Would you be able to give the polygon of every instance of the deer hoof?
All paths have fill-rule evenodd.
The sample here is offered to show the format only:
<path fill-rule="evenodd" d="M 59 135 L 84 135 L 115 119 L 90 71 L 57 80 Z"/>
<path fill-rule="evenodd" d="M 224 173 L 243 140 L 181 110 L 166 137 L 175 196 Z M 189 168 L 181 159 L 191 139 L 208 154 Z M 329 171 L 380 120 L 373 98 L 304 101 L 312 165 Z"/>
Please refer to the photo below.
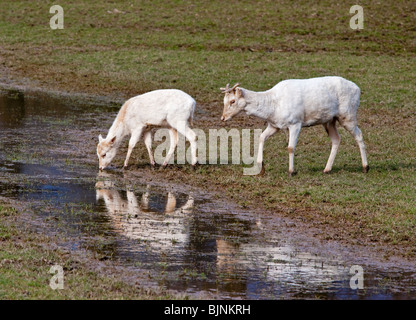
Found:
<path fill-rule="evenodd" d="M 292 171 L 292 173 L 290 170 L 288 174 L 290 179 L 292 177 L 298 174 L 297 173 L 296 171 Z"/>

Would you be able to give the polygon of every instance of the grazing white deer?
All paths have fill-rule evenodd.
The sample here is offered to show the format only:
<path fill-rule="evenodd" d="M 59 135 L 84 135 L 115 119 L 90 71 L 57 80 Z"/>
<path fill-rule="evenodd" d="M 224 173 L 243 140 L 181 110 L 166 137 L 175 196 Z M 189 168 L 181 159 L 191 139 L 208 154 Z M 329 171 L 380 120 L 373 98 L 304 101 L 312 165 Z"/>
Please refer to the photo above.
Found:
<path fill-rule="evenodd" d="M 151 165 L 154 166 L 155 162 L 153 156 L 151 147 L 152 143 L 152 138 L 151 129 L 156 126 L 165 127 L 169 128 L 170 136 L 170 148 L 162 166 L 165 167 L 173 154 L 178 142 L 178 132 L 182 134 L 189 140 L 191 145 L 192 167 L 197 163 L 196 150 L 196 135 L 193 130 L 189 128 L 189 120 L 192 120 L 196 103 L 194 99 L 189 95 L 182 91 L 174 89 L 165 89 L 152 91 L 132 98 L 126 101 L 120 110 L 105 139 L 100 134 L 97 149 L 100 170 L 105 169 L 111 162 L 115 156 L 124 136 L 131 135 L 129 142 L 127 155 L 124 164 L 124 168 L 126 168 L 133 149 L 142 135 L 149 154 Z"/>
<path fill-rule="evenodd" d="M 237 84 L 230 89 L 228 83 L 226 87 L 220 89 L 225 93 L 223 114 L 221 120 L 226 121 L 244 110 L 249 115 L 256 116 L 268 122 L 268 126 L 260 137 L 257 161 L 257 165 L 262 167 L 261 173 L 264 173 L 263 160 L 263 154 L 264 142 L 279 129 L 289 129 L 289 175 L 294 174 L 294 153 L 299 134 L 302 127 L 320 124 L 324 126 L 332 142 L 332 149 L 324 171 L 326 173 L 330 172 L 341 140 L 336 127 L 337 121 L 349 132 L 353 135 L 359 147 L 362 161 L 363 172 L 368 172 L 369 168 L 362 134 L 357 125 L 357 120 L 356 116 L 360 101 L 360 89 L 356 84 L 341 77 L 322 77 L 309 79 L 294 79 L 282 81 L 271 89 L 263 92 L 255 92 L 242 88 Z"/>

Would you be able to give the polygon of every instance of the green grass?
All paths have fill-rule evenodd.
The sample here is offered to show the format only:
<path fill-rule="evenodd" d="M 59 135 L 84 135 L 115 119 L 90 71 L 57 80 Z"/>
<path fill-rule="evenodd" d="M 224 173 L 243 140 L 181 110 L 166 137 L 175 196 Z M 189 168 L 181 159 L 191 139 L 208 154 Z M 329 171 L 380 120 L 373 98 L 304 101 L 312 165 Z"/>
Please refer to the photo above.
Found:
<path fill-rule="evenodd" d="M 383 65 L 400 73 L 400 66 L 411 68 L 408 64 L 397 63 L 394 57 L 401 55 L 402 59 L 414 64 L 412 57 L 416 50 L 414 22 L 415 14 L 415 5 L 413 1 L 394 2 L 386 1 L 380 3 L 364 2 L 365 28 L 359 32 L 349 29 L 349 5 L 323 1 L 317 4 L 301 1 L 229 1 L 225 3 L 217 1 L 120 1 L 112 3 L 97 1 L 65 1 L 60 4 L 64 7 L 65 21 L 64 30 L 52 30 L 49 26 L 51 1 L 2 1 L 2 10 L 0 14 L 0 39 L 4 64 L 17 74 L 24 73 L 31 78 L 41 81 L 43 85 L 60 86 L 67 90 L 83 88 L 87 92 L 134 94 L 163 86 L 183 88 L 203 102 L 219 101 L 217 89 L 228 81 L 239 81 L 252 89 L 266 89 L 282 79 L 327 74 L 347 75 L 353 80 L 361 79 L 367 71 L 367 67 Z M 124 13 L 110 13 L 115 8 Z M 374 61 L 371 57 L 384 56 Z M 375 73 L 377 79 L 383 75 Z"/>
<path fill-rule="evenodd" d="M 356 31 L 349 29 L 349 4 L 330 1 L 311 2 L 307 1 L 120 1 L 116 2 L 88 1 L 64 1 L 60 3 L 65 11 L 65 29 L 52 31 L 49 27 L 51 1 L 5 1 L 0 12 L 0 65 L 11 79 L 27 78 L 44 88 L 120 97 L 124 98 L 158 88 L 179 88 L 194 96 L 199 104 L 194 126 L 205 130 L 222 126 L 219 120 L 222 110 L 222 97 L 218 89 L 228 83 L 240 82 L 244 88 L 264 91 L 283 79 L 333 75 L 342 76 L 358 84 L 362 90 L 361 105 L 358 113 L 359 125 L 364 135 L 371 171 L 366 175 L 361 173 L 359 151 L 352 137 L 341 128 L 342 143 L 331 175 L 321 174 L 329 155 L 330 143 L 322 127 L 306 128 L 302 130 L 296 152 L 295 163 L 298 175 L 291 179 L 287 177 L 288 160 L 285 135 L 279 133 L 266 142 L 264 158 L 267 172 L 265 177 L 244 177 L 240 165 L 200 167 L 195 174 L 185 169 L 154 174 L 167 179 L 180 179 L 201 187 L 214 186 L 245 207 L 258 206 L 281 213 L 320 227 L 329 238 L 365 243 L 369 241 L 388 244 L 392 249 L 405 248 L 404 255 L 414 256 L 416 252 L 415 212 L 416 186 L 415 114 L 416 52 L 416 3 L 412 1 L 362 1 L 365 21 L 363 30 Z M 265 123 L 252 121 L 242 116 L 227 124 L 231 127 L 263 128 Z M 136 148 L 133 161 L 147 158 L 144 148 Z M 120 164 L 125 153 L 121 152 L 115 164 Z M 107 13 L 116 8 L 125 13 Z"/>

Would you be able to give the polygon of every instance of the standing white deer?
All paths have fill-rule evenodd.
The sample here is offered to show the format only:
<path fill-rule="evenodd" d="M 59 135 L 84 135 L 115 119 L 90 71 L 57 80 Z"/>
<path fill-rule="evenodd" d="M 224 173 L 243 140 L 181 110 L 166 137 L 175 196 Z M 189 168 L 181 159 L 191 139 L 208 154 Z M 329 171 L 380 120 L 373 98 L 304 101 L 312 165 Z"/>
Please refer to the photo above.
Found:
<path fill-rule="evenodd" d="M 271 89 L 263 92 L 256 92 L 241 88 L 236 84 L 230 89 L 228 83 L 226 87 L 220 89 L 225 93 L 223 114 L 220 120 L 227 121 L 242 111 L 268 121 L 268 126 L 260 136 L 257 161 L 257 165 L 262 168 L 261 173 L 264 173 L 263 160 L 263 154 L 264 142 L 279 129 L 289 129 L 289 142 L 288 146 L 289 158 L 289 175 L 294 174 L 294 153 L 299 134 L 302 127 L 323 124 L 332 142 L 332 148 L 324 173 L 330 173 L 341 140 L 336 127 L 337 121 L 349 132 L 353 135 L 359 147 L 362 161 L 363 172 L 368 172 L 369 168 L 362 133 L 358 127 L 356 114 L 360 101 L 360 89 L 356 84 L 341 77 L 321 77 L 308 79 L 294 79 L 282 81 Z"/>
<path fill-rule="evenodd" d="M 196 142 L 196 135 L 193 130 L 189 128 L 189 120 L 192 120 L 196 103 L 194 99 L 189 95 L 182 91 L 174 89 L 164 89 L 149 92 L 132 98 L 126 101 L 120 110 L 105 139 L 100 134 L 97 149 L 100 170 L 105 169 L 111 162 L 115 156 L 124 136 L 131 135 L 129 142 L 127 155 L 124 164 L 124 168 L 128 167 L 128 162 L 134 147 L 139 140 L 141 136 L 144 136 L 144 141 L 149 154 L 151 165 L 155 165 L 151 147 L 152 143 L 152 138 L 151 129 L 156 126 L 169 128 L 170 136 L 170 147 L 162 166 L 165 167 L 173 154 L 178 142 L 178 132 L 185 136 L 191 143 L 192 166 L 195 166 L 197 162 L 196 151 L 197 147 Z"/>

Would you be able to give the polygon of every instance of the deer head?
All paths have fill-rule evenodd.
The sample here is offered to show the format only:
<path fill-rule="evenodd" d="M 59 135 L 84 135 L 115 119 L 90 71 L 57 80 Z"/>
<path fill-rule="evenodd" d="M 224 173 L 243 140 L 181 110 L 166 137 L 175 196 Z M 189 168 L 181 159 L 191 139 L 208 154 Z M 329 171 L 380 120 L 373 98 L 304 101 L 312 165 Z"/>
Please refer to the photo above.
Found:
<path fill-rule="evenodd" d="M 221 119 L 223 121 L 227 121 L 242 111 L 246 105 L 246 102 L 244 98 L 244 94 L 242 89 L 237 87 L 241 84 L 237 83 L 230 89 L 228 83 L 225 88 L 221 88 L 221 92 L 225 94 L 224 99 L 224 108 L 223 113 Z"/>

